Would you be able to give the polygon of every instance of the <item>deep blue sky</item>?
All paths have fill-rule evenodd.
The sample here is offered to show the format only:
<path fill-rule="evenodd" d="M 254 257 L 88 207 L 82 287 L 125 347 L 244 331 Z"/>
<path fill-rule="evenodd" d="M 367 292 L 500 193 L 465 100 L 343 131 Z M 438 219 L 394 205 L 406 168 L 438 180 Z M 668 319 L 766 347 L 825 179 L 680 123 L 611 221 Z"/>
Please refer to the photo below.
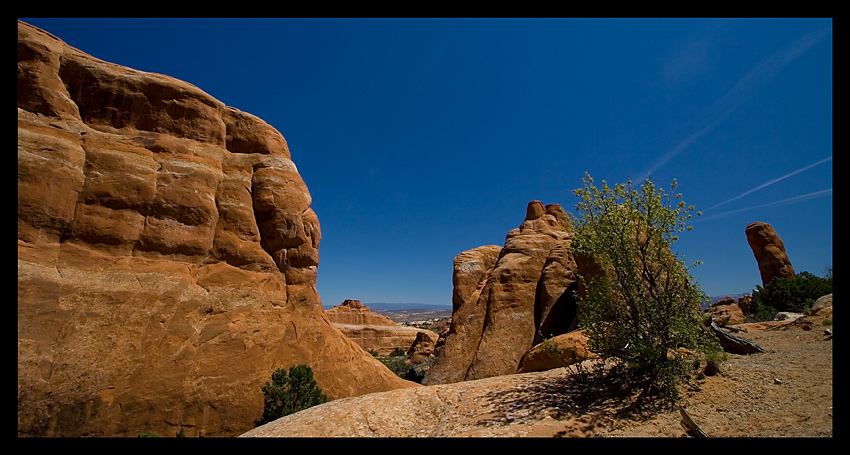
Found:
<path fill-rule="evenodd" d="M 485 244 L 503 245 L 506 233 L 521 224 L 529 200 L 557 203 L 572 211 L 584 172 L 609 183 L 640 182 L 648 175 L 665 188 L 676 177 L 685 201 L 704 213 L 673 247 L 688 259 L 704 261 L 692 271 L 703 290 L 715 297 L 752 290 L 761 279 L 743 230 L 752 221 L 769 222 L 782 237 L 794 269 L 819 275 L 832 264 L 833 84 L 832 20 L 828 19 L 44 19 L 23 19 L 93 56 L 136 69 L 166 74 L 190 82 L 224 103 L 262 118 L 286 136 L 295 162 L 312 195 L 322 232 L 318 287 L 325 308 L 351 298 L 368 303 L 395 302 L 451 305 L 452 260 L 459 252 Z"/>

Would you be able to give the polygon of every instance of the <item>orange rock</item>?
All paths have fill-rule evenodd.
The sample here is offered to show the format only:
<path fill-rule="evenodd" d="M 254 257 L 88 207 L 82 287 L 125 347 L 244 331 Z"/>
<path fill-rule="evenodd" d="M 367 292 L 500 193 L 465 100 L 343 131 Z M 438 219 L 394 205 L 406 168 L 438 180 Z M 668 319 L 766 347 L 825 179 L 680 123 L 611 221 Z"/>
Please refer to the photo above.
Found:
<path fill-rule="evenodd" d="M 453 279 L 455 287 L 452 324 L 444 342 L 436 347 L 434 363 L 426 374 L 423 384 L 436 384 L 461 381 L 514 373 L 524 353 L 531 348 L 541 328 L 558 331 L 566 329 L 574 317 L 563 312 L 562 308 L 570 304 L 571 298 L 560 299 L 575 280 L 574 265 L 569 248 L 571 233 L 568 225 L 561 216 L 562 210 L 559 205 L 550 205 L 548 209 L 539 201 L 531 201 L 527 207 L 525 219 L 520 226 L 507 234 L 504 247 L 486 246 L 464 252 L 456 257 Z"/>
<path fill-rule="evenodd" d="M 744 323 L 746 319 L 742 309 L 732 297 L 727 296 L 711 304 L 705 311 L 710 314 L 715 323 L 722 325 L 736 325 Z"/>
<path fill-rule="evenodd" d="M 435 343 L 438 335 L 428 330 L 401 325 L 395 322 L 389 317 L 372 312 L 369 307 L 362 304 L 359 300 L 347 299 L 341 304 L 326 311 L 328 320 L 344 334 L 368 352 L 380 355 L 388 355 L 398 348 L 407 353 L 421 336 L 425 335 L 428 339 L 433 339 Z"/>
<path fill-rule="evenodd" d="M 484 323 L 486 306 L 479 304 L 480 295 L 494 266 L 499 258 L 502 248 L 496 245 L 486 245 L 462 252 L 455 257 L 453 263 L 453 308 L 452 319 L 448 330 L 442 334 L 435 348 L 435 361 L 426 373 L 423 383 L 430 384 L 438 384 L 459 382 L 465 380 L 465 375 L 475 353 L 477 344 L 480 339 Z"/>
<path fill-rule="evenodd" d="M 261 387 L 276 369 L 307 363 L 321 389 L 333 399 L 417 385 L 398 377 L 326 321 L 316 287 L 320 229 L 307 188 L 295 167 L 282 134 L 257 117 L 226 106 L 189 83 L 104 62 L 71 47 L 46 32 L 18 22 L 18 434 L 22 436 L 135 436 L 148 430 L 164 436 L 183 428 L 187 436 L 231 436 L 249 430 L 263 411 Z"/>
<path fill-rule="evenodd" d="M 758 265 L 763 285 L 766 285 L 776 276 L 787 278 L 795 278 L 795 273 L 793 267 L 786 253 L 784 245 L 781 239 L 771 225 L 763 222 L 753 222 L 746 227 L 745 231 L 748 242 L 752 250 Z"/>
<path fill-rule="evenodd" d="M 599 357 L 589 350 L 586 335 L 580 330 L 575 330 L 567 333 L 555 336 L 536 345 L 524 354 L 517 369 L 517 373 L 541 371 L 567 366 L 590 359 Z"/>

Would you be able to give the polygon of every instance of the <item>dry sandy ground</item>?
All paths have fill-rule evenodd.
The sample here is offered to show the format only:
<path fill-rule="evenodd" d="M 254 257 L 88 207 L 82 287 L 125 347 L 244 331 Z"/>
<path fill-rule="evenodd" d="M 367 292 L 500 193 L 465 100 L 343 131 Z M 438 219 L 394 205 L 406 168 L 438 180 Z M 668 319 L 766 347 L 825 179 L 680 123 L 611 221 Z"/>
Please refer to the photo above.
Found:
<path fill-rule="evenodd" d="M 624 382 L 616 393 L 599 389 L 562 368 L 543 372 L 511 375 L 475 381 L 398 390 L 333 401 L 283 418 L 247 433 L 243 436 L 278 437 L 649 437 L 677 438 L 687 436 L 679 409 L 674 407 L 659 407 L 656 400 L 638 400 L 639 393 Z M 737 335 L 756 342 L 765 352 L 748 355 L 729 355 L 718 374 L 695 379 L 683 386 L 680 404 L 704 433 L 713 438 L 826 437 L 833 436 L 833 391 L 832 338 L 825 335 L 823 318 L 806 317 L 792 323 L 748 325 Z"/>
<path fill-rule="evenodd" d="M 710 437 L 831 437 L 833 433 L 833 341 L 824 331 L 827 327 L 822 325 L 822 319 L 805 318 L 788 325 L 769 327 L 749 326 L 748 331 L 737 335 L 758 343 L 766 352 L 749 355 L 732 355 L 721 365 L 721 374 L 692 382 L 690 387 L 685 388 L 682 404 L 695 423 Z M 615 420 L 602 434 L 606 436 L 624 436 L 645 437 L 682 435 L 681 416 L 676 412 L 664 412 L 646 420 Z"/>

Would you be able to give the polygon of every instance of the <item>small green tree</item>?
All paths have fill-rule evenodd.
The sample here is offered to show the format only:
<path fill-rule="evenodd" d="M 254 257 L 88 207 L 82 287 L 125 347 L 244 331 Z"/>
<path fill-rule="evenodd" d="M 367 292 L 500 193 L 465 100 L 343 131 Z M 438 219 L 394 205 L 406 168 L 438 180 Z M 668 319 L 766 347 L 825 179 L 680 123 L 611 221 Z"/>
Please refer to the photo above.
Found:
<path fill-rule="evenodd" d="M 748 318 L 753 321 L 768 320 L 773 318 L 780 311 L 804 312 L 812 308 L 816 300 L 824 295 L 832 293 L 832 283 L 831 268 L 826 277 L 818 277 L 808 272 L 804 271 L 792 278 L 780 277 L 775 277 L 763 287 L 757 285 L 753 293 L 753 303 L 749 311 Z"/>
<path fill-rule="evenodd" d="M 256 422 L 256 426 L 266 424 L 279 418 L 328 401 L 328 397 L 321 390 L 313 378 L 313 373 L 311 368 L 305 365 L 295 365 L 290 367 L 289 373 L 284 369 L 278 369 L 271 375 L 271 381 L 266 383 L 262 388 L 264 396 L 264 405 L 263 414 L 260 420 Z"/>
<path fill-rule="evenodd" d="M 630 182 L 611 187 L 603 180 L 601 188 L 596 187 L 591 176 L 586 174 L 581 188 L 574 191 L 580 200 L 576 207 L 578 212 L 572 244 L 575 252 L 596 262 L 604 272 L 602 276 L 580 277 L 585 283 L 585 296 L 578 295 L 580 325 L 588 336 L 589 347 L 603 359 L 620 359 L 627 370 L 647 373 L 647 387 L 654 386 L 667 392 L 670 398 L 677 399 L 677 380 L 689 371 L 694 362 L 687 362 L 677 350 L 681 347 L 704 353 L 714 353 L 721 349 L 716 339 L 708 334 L 700 316 L 699 302 L 705 297 L 688 271 L 699 262 L 687 267 L 682 258 L 673 254 L 670 248 L 678 239 L 677 233 L 692 228 L 684 226 L 694 208 L 686 207 L 679 194 L 672 198 L 647 179 L 638 192 Z M 677 188 L 675 179 L 670 189 Z"/>

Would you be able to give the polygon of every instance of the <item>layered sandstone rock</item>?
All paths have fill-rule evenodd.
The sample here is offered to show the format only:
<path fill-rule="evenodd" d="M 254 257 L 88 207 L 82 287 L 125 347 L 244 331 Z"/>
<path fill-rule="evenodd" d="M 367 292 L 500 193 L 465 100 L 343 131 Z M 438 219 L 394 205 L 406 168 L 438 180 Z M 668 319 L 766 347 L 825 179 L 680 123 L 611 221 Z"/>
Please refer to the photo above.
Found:
<path fill-rule="evenodd" d="M 133 70 L 93 58 L 36 28 L 18 23 L 18 434 L 24 436 L 135 436 L 148 430 L 166 436 L 182 428 L 187 435 L 220 436 L 244 433 L 262 413 L 261 387 L 275 369 L 303 363 L 311 367 L 320 386 L 332 399 L 416 385 L 402 380 L 344 336 L 326 319 L 315 287 L 321 231 L 309 194 L 280 133 L 257 117 L 227 106 L 192 85 L 166 76 Z"/>
<path fill-rule="evenodd" d="M 428 330 L 406 326 L 396 323 L 389 317 L 372 312 L 369 307 L 354 299 L 349 299 L 340 304 L 326 311 L 327 317 L 340 331 L 355 342 L 365 350 L 378 355 L 388 355 L 397 349 L 407 352 L 421 335 L 436 342 L 437 334 Z"/>
<path fill-rule="evenodd" d="M 567 332 L 574 322 L 575 306 L 572 296 L 576 278 L 575 261 L 570 252 L 571 229 L 563 209 L 557 204 L 545 206 L 539 201 L 532 201 L 527 206 L 526 217 L 520 226 L 507 234 L 504 247 L 486 246 L 463 252 L 455 258 L 453 281 L 455 286 L 452 324 L 445 338 L 435 349 L 435 361 L 423 381 L 427 384 L 440 384 L 515 373 L 522 357 L 542 335 L 547 337 Z"/>
<path fill-rule="evenodd" d="M 340 304 L 326 311 L 328 317 L 331 322 L 335 324 L 360 325 L 372 325 L 393 326 L 398 325 L 390 317 L 372 312 L 370 308 L 358 300 L 352 299 L 347 299 Z"/>
<path fill-rule="evenodd" d="M 784 245 L 781 239 L 771 225 L 763 222 L 753 222 L 748 225 L 745 230 L 748 243 L 752 250 L 758 265 L 762 282 L 766 286 L 774 277 L 795 278 L 795 273 L 793 267 L 786 253 Z"/>

